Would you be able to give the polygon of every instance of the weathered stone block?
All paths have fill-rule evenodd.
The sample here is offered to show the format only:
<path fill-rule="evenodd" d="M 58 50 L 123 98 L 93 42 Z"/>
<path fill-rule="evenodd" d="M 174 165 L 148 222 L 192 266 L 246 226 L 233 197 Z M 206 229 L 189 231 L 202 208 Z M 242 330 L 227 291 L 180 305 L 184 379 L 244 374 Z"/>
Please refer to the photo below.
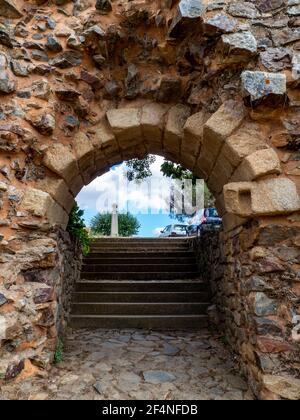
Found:
<path fill-rule="evenodd" d="M 81 190 L 85 184 L 83 178 L 81 174 L 79 174 L 68 183 L 70 190 L 74 196 L 78 196 L 77 195 Z"/>
<path fill-rule="evenodd" d="M 290 180 L 286 178 L 273 178 L 271 179 L 263 180 L 256 182 L 249 182 L 231 183 L 224 186 L 224 195 L 225 205 L 228 212 L 244 217 L 259 215 L 265 215 L 284 214 L 293 212 L 299 210 L 300 206 L 299 196 L 298 195 L 295 184 Z"/>
<path fill-rule="evenodd" d="M 156 143 L 157 144 L 162 145 L 163 133 L 164 132 L 165 120 L 166 115 L 170 106 L 156 103 L 151 103 L 143 106 L 142 110 L 141 119 L 141 127 L 143 136 L 146 142 Z"/>
<path fill-rule="evenodd" d="M 82 174 L 82 177 L 84 181 L 85 185 L 89 185 L 95 178 L 100 176 L 104 174 L 105 172 L 109 170 L 108 163 L 106 160 L 102 159 L 97 159 L 99 160 L 95 161 L 95 165 L 92 167 L 87 168 Z"/>
<path fill-rule="evenodd" d="M 205 116 L 204 112 L 200 112 L 195 114 L 188 118 L 184 126 L 184 137 L 182 143 L 182 149 L 185 153 L 189 153 L 196 157 L 198 156 L 202 144 L 203 138 L 203 128 L 205 121 Z"/>
<path fill-rule="evenodd" d="M 245 106 L 239 102 L 230 100 L 225 102 L 213 116 L 205 123 L 203 133 L 203 146 L 200 154 L 200 158 L 197 166 L 200 166 L 205 173 L 209 175 L 211 170 L 224 143 L 225 139 L 231 135 L 241 124 L 246 114 Z"/>
<path fill-rule="evenodd" d="M 62 206 L 68 214 L 70 212 L 73 206 L 74 202 L 74 197 L 70 192 L 67 185 L 63 179 L 47 177 L 37 183 L 38 188 L 50 194 L 54 200 Z"/>
<path fill-rule="evenodd" d="M 33 188 L 27 187 L 24 194 L 20 207 L 20 210 L 24 210 L 29 212 L 33 214 L 34 216 L 41 217 L 45 216 L 48 210 L 52 203 L 52 200 L 49 194 L 43 191 Z"/>
<path fill-rule="evenodd" d="M 141 143 L 143 137 L 141 127 L 141 108 L 125 108 L 123 109 L 117 109 L 111 110 L 107 112 L 107 118 L 110 125 L 117 139 L 121 149 L 125 149 L 128 147 Z"/>
<path fill-rule="evenodd" d="M 278 395 L 283 398 L 290 400 L 300 400 L 300 379 L 295 378 L 290 376 L 268 375 L 263 375 L 263 383 L 266 388 L 270 391 Z"/>
<path fill-rule="evenodd" d="M 274 174 L 281 174 L 281 167 L 280 162 L 278 156 L 274 150 L 270 148 L 270 149 L 261 150 L 257 151 L 246 157 L 234 174 L 231 180 L 232 182 L 247 181 L 251 181 L 267 175 Z"/>
<path fill-rule="evenodd" d="M 245 157 L 258 150 L 264 149 L 268 148 L 266 141 L 261 133 L 261 130 L 259 126 L 255 124 L 247 124 L 239 129 L 236 133 L 226 139 L 222 152 L 224 155 L 233 166 L 233 167 L 237 167 L 242 161 Z"/>
<path fill-rule="evenodd" d="M 101 159 L 103 158 L 103 154 L 107 157 L 117 154 L 119 150 L 119 147 L 114 134 L 107 120 L 103 119 L 100 123 L 97 124 L 95 131 L 95 135 L 93 140 L 95 151 L 95 160 Z"/>
<path fill-rule="evenodd" d="M 272 299 L 268 298 L 268 297 L 265 293 L 261 292 L 257 292 L 255 295 L 254 302 L 254 311 L 257 316 L 260 316 L 275 315 L 277 310 L 277 302 Z"/>
<path fill-rule="evenodd" d="M 257 43 L 256 39 L 253 34 L 249 31 L 244 31 L 231 34 L 222 35 L 221 39 L 223 54 L 227 62 L 236 62 L 247 61 L 257 53 Z"/>
<path fill-rule="evenodd" d="M 222 155 L 221 154 L 217 160 L 217 161 L 212 173 L 207 182 L 208 186 L 210 189 L 212 191 L 219 194 L 223 189 L 223 186 L 228 183 L 234 169 L 228 160 Z"/>
<path fill-rule="evenodd" d="M 60 226 L 64 229 L 65 229 L 68 223 L 69 217 L 68 213 L 58 204 L 53 200 L 51 200 L 51 204 L 49 206 L 47 210 L 46 216 L 51 226 Z"/>
<path fill-rule="evenodd" d="M 251 101 L 256 101 L 260 99 L 268 97 L 269 95 L 284 96 L 286 93 L 286 83 L 287 85 L 286 75 L 281 73 L 269 73 L 258 71 L 244 71 L 241 76 L 242 84 L 242 92 L 245 97 L 250 97 Z"/>
<path fill-rule="evenodd" d="M 31 112 L 27 114 L 26 118 L 30 123 L 37 131 L 43 135 L 48 136 L 52 135 L 55 128 L 56 124 L 55 116 L 52 114 L 48 112 L 42 111 L 44 112 L 36 111 L 31 111 Z"/>
<path fill-rule="evenodd" d="M 181 0 L 179 3 L 175 17 L 174 17 L 169 30 L 169 37 L 176 37 L 182 35 L 184 31 L 185 26 L 193 24 L 197 24 L 199 20 L 205 12 L 207 6 L 203 0 Z"/>
<path fill-rule="evenodd" d="M 166 117 L 166 123 L 163 143 L 166 150 L 174 152 L 179 153 L 181 147 L 181 143 L 184 133 L 183 128 L 185 124 L 187 119 L 190 115 L 190 108 L 184 105 L 179 104 L 172 107 L 169 111 Z"/>
<path fill-rule="evenodd" d="M 60 143 L 57 143 L 48 148 L 45 154 L 43 162 L 45 166 L 66 180 L 67 184 L 71 180 L 76 177 L 79 171 L 77 165 L 77 161 L 74 155 L 71 151 L 69 147 L 64 145 Z"/>
<path fill-rule="evenodd" d="M 22 14 L 14 0 L 0 0 L 0 16 L 5 18 L 14 19 L 18 19 L 22 17 Z"/>
<path fill-rule="evenodd" d="M 78 161 L 79 169 L 82 171 L 86 170 L 89 166 L 93 166 L 94 164 L 94 149 L 92 141 L 91 141 L 87 135 L 81 132 L 79 132 L 74 136 L 73 143 L 73 147 Z"/>

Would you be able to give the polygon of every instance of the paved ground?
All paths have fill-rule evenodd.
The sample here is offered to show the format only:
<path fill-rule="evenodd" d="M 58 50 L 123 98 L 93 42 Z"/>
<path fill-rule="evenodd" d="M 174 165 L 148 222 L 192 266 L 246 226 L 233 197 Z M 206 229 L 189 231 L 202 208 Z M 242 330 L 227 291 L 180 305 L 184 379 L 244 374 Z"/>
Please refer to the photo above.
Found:
<path fill-rule="evenodd" d="M 69 337 L 65 350 L 63 362 L 54 366 L 45 378 L 36 378 L 14 386 L 10 384 L 1 388 L 2 398 L 20 399 L 86 399 L 90 400 L 121 399 L 154 399 L 233 400 L 252 399 L 244 381 L 235 371 L 231 356 L 217 337 L 213 337 L 207 331 L 197 332 L 150 332 L 139 330 L 108 331 L 102 330 L 91 331 L 81 330 Z"/>

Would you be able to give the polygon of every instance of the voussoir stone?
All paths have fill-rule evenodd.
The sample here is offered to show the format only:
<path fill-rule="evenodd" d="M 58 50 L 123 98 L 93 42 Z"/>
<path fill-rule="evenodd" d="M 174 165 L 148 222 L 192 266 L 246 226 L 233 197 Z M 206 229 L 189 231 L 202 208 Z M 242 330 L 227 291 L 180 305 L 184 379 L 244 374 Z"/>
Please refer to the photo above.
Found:
<path fill-rule="evenodd" d="M 232 181 L 251 181 L 263 176 L 271 174 L 281 174 L 281 167 L 279 159 L 277 153 L 273 149 L 269 148 L 270 149 L 259 150 L 254 152 L 246 157 L 240 166 L 237 170 Z"/>
<path fill-rule="evenodd" d="M 92 164 L 94 160 L 93 154 L 94 150 L 93 144 L 92 142 L 86 134 L 82 132 L 78 132 L 74 137 L 73 142 L 73 146 L 78 162 L 79 168 L 84 171 L 87 167 L 92 166 Z"/>
<path fill-rule="evenodd" d="M 69 147 L 64 145 L 60 143 L 57 143 L 48 148 L 45 154 L 43 162 L 45 166 L 66 180 L 67 182 L 75 178 L 78 173 L 78 168 L 76 159 L 74 155 L 71 151 Z"/>
<path fill-rule="evenodd" d="M 120 145 L 121 149 L 125 149 L 131 146 L 141 143 L 143 136 L 141 126 L 141 118 L 142 112 L 141 108 L 125 108 L 119 109 L 109 110 L 106 115 L 109 123 Z"/>
<path fill-rule="evenodd" d="M 143 135 L 143 138 L 147 141 L 156 143 L 161 144 L 162 141 L 166 115 L 169 109 L 168 105 L 154 103 L 150 103 L 143 106 L 141 116 L 141 127 Z"/>
<path fill-rule="evenodd" d="M 93 138 L 93 142 L 95 150 L 95 160 L 103 157 L 103 154 L 108 157 L 114 155 L 116 155 L 119 150 L 119 147 L 114 134 L 107 120 L 103 118 L 97 125 L 95 129 L 95 134 Z"/>
<path fill-rule="evenodd" d="M 203 143 L 199 159 L 197 164 L 202 170 L 206 179 L 210 174 L 211 170 L 215 163 L 221 148 L 225 142 L 226 138 L 233 134 L 233 133 L 241 124 L 246 115 L 246 110 L 243 104 L 233 100 L 229 100 L 222 105 L 217 112 L 212 115 L 204 125 L 203 134 Z"/>
<path fill-rule="evenodd" d="M 204 124 L 206 120 L 206 116 L 204 112 L 201 111 L 189 117 L 186 122 L 184 126 L 184 137 L 182 143 L 182 151 L 190 153 L 196 157 L 200 150 L 202 144 L 203 138 L 203 130 Z"/>
<path fill-rule="evenodd" d="M 231 136 L 226 139 L 222 152 L 224 156 L 232 165 L 232 166 L 237 167 L 242 161 L 245 157 L 255 152 L 255 151 L 268 148 L 266 141 L 262 135 L 260 127 L 254 124 L 246 124 L 239 129 Z"/>
<path fill-rule="evenodd" d="M 68 187 L 63 179 L 51 177 L 47 177 L 37 183 L 38 188 L 50 194 L 54 200 L 58 202 L 69 214 L 72 208 L 74 203 L 74 199 L 73 195 L 69 191 Z"/>
<path fill-rule="evenodd" d="M 191 111 L 189 107 L 181 104 L 179 104 L 172 107 L 169 111 L 166 117 L 166 122 L 164 136 L 164 146 L 167 150 L 179 153 L 182 139 L 184 134 L 184 126 L 187 120 L 190 115 Z"/>

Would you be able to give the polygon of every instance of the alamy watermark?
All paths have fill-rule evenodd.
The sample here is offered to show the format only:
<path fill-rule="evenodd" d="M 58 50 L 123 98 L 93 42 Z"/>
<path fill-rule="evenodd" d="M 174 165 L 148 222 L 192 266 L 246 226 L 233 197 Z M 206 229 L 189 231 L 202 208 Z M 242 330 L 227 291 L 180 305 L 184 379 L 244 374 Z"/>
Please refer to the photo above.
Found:
<path fill-rule="evenodd" d="M 126 177 L 117 173 L 110 182 L 109 187 L 99 190 L 99 196 L 96 202 L 96 210 L 101 213 L 111 212 L 113 204 L 117 204 L 120 213 L 124 213 L 129 212 L 133 214 L 169 214 L 191 216 L 198 210 L 204 208 L 204 195 L 205 187 L 204 180 L 201 179 L 194 181 L 190 179 L 184 180 L 174 180 L 167 178 L 156 177 L 151 177 L 139 182 L 128 181 Z"/>

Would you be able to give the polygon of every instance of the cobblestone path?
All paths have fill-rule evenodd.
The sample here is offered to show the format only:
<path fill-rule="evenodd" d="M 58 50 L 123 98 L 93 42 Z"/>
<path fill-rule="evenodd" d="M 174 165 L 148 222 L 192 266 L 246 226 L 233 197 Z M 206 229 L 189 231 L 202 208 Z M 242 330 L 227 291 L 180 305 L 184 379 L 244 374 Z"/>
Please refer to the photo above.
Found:
<path fill-rule="evenodd" d="M 155 399 L 170 400 L 175 399 L 210 400 L 234 400 L 253 399 L 245 382 L 235 370 L 232 357 L 219 338 L 212 336 L 208 331 L 194 332 L 152 332 L 141 330 L 96 330 L 92 331 L 80 330 L 69 336 L 64 352 L 64 361 L 53 366 L 50 372 L 45 373 L 44 377 L 30 378 L 19 384 L 9 384 L 2 387 L 0 394 L 2 399 L 29 399 L 33 400 L 80 399 L 96 400 L 115 399 Z"/>

